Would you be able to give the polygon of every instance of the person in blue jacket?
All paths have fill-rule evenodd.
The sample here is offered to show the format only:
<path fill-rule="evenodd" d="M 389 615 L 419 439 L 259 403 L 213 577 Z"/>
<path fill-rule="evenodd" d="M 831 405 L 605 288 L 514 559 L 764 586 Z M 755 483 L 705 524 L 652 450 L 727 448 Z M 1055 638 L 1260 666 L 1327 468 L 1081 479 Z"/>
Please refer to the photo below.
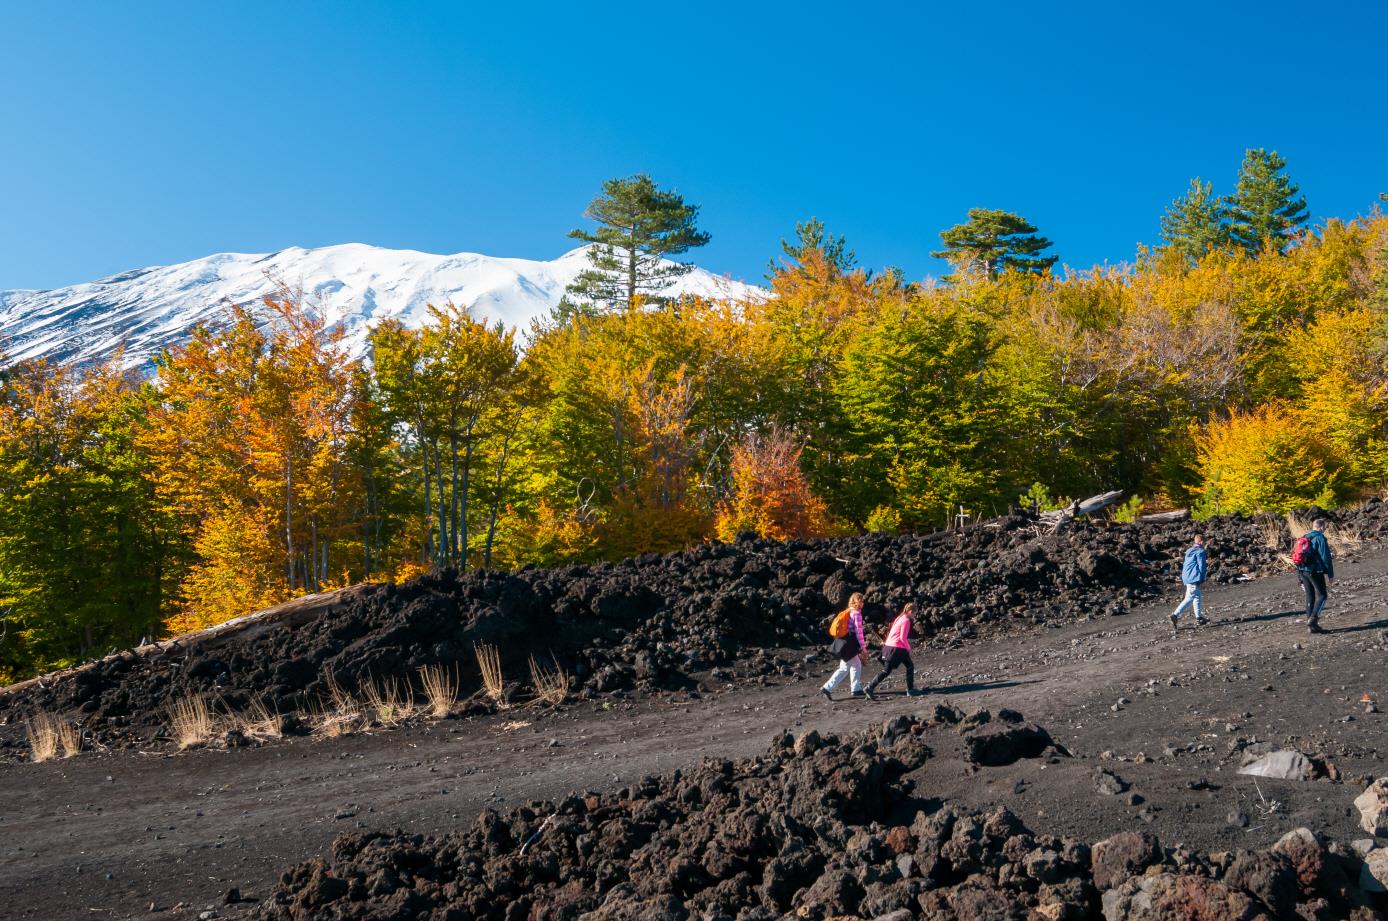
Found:
<path fill-rule="evenodd" d="M 1330 523 L 1325 518 L 1316 518 L 1313 523 L 1312 529 L 1304 535 L 1309 545 L 1303 561 L 1297 564 L 1298 575 L 1306 597 L 1306 614 L 1310 633 L 1316 634 L 1325 632 L 1317 622 L 1328 597 L 1328 580 L 1334 580 L 1333 555 L 1324 532 Z"/>
<path fill-rule="evenodd" d="M 1206 552 L 1203 542 L 1203 535 L 1195 534 L 1193 540 L 1193 544 L 1185 553 L 1182 568 L 1182 581 L 1185 587 L 1185 596 L 1170 617 L 1173 629 L 1177 629 L 1180 615 L 1188 608 L 1192 608 L 1197 626 L 1202 626 L 1208 623 L 1203 613 L 1203 605 L 1201 587 L 1207 576 L 1208 565 Z"/>

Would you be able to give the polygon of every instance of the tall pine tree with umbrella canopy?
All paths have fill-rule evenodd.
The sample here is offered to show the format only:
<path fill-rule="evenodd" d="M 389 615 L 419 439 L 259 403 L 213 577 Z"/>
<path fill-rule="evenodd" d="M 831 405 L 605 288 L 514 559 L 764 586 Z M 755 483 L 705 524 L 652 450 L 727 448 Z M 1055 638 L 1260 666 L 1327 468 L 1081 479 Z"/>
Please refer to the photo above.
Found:
<path fill-rule="evenodd" d="M 591 244 L 588 254 L 592 267 L 581 273 L 569 287 L 557 311 L 560 318 L 576 313 L 592 313 L 629 307 L 636 298 L 658 305 L 669 301 L 665 293 L 673 282 L 693 269 L 692 265 L 668 261 L 669 257 L 709 243 L 710 235 L 696 228 L 699 206 L 687 204 L 677 192 L 660 189 L 647 175 L 606 180 L 602 193 L 587 206 L 584 216 L 600 225 L 595 230 L 575 229 L 568 236 Z"/>
<path fill-rule="evenodd" d="M 1286 160 L 1274 152 L 1260 148 L 1247 150 L 1240 172 L 1235 193 L 1228 198 L 1229 231 L 1233 243 L 1246 250 L 1257 251 L 1269 240 L 1277 250 L 1283 249 L 1297 231 L 1308 219 L 1307 201 L 1296 185 L 1285 175 Z"/>
<path fill-rule="evenodd" d="M 1038 234 L 1035 226 L 1019 215 L 1001 210 L 974 208 L 968 211 L 969 221 L 940 232 L 945 249 L 931 253 L 934 257 L 947 259 L 960 272 L 981 271 L 994 278 L 1008 269 L 1040 274 L 1053 266 L 1058 256 L 1040 256 L 1042 251 L 1052 246 L 1052 241 Z"/>

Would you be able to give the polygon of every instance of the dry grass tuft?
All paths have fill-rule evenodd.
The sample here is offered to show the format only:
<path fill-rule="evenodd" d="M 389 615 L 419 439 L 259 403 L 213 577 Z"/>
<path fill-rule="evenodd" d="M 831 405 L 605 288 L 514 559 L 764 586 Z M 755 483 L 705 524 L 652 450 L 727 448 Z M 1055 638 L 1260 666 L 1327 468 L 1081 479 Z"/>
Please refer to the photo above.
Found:
<path fill-rule="evenodd" d="M 212 738 L 214 731 L 214 720 L 210 709 L 205 698 L 199 695 L 193 695 L 174 702 L 168 709 L 168 717 L 173 739 L 180 751 L 206 744 Z"/>
<path fill-rule="evenodd" d="M 571 678 L 565 670 L 556 663 L 552 670 L 544 668 L 532 654 L 529 659 L 529 666 L 533 684 L 539 700 L 554 706 L 564 702 L 571 686 Z"/>
<path fill-rule="evenodd" d="M 330 672 L 325 672 L 324 683 L 328 691 L 328 697 L 313 714 L 314 732 L 330 738 L 352 733 L 358 729 L 362 716 L 361 706 L 353 696 L 342 688 L 335 675 Z"/>
<path fill-rule="evenodd" d="M 247 737 L 262 740 L 277 740 L 283 737 L 284 719 L 280 714 L 271 710 L 261 699 L 257 698 L 249 706 L 246 711 L 237 717 L 237 727 Z"/>
<path fill-rule="evenodd" d="M 367 709 L 376 722 L 383 726 L 393 726 L 412 717 L 416 710 L 410 688 L 402 686 L 398 679 L 392 678 L 378 684 L 369 680 L 364 684 L 362 691 Z"/>
<path fill-rule="evenodd" d="M 1293 512 L 1289 512 L 1286 516 L 1287 527 L 1291 534 L 1293 542 L 1312 528 L 1312 523 L 1311 519 L 1302 517 Z"/>
<path fill-rule="evenodd" d="M 62 752 L 63 758 L 73 757 L 80 752 L 82 740 L 81 732 L 76 724 L 64 721 L 59 723 L 57 730 L 59 746 Z"/>
<path fill-rule="evenodd" d="M 59 719 L 43 710 L 26 720 L 26 733 L 34 762 L 41 763 L 53 759 L 61 752 L 64 758 L 71 757 L 80 751 L 81 735 L 75 724 Z"/>
<path fill-rule="evenodd" d="M 504 679 L 500 663 L 499 652 L 496 647 L 488 644 L 476 644 L 474 648 L 482 675 L 483 684 L 488 696 L 499 704 L 504 704 Z"/>
<path fill-rule="evenodd" d="M 1325 535 L 1334 555 L 1348 554 L 1359 550 L 1364 542 L 1362 528 L 1358 526 L 1348 526 L 1330 525 Z"/>
<path fill-rule="evenodd" d="M 419 668 L 420 679 L 423 690 L 429 702 L 429 711 L 434 717 L 443 718 L 451 714 L 456 703 L 459 684 L 456 668 L 449 670 L 439 664 Z"/>
<path fill-rule="evenodd" d="M 1283 546 L 1283 523 L 1277 517 L 1270 515 L 1261 515 L 1257 518 L 1263 535 L 1265 544 L 1269 549 L 1278 550 Z"/>
<path fill-rule="evenodd" d="M 1336 555 L 1352 553 L 1360 549 L 1364 541 L 1362 528 L 1358 526 L 1342 526 L 1332 523 L 1326 527 L 1325 535 L 1332 552 Z M 1289 512 L 1286 519 L 1293 541 L 1311 529 L 1313 521 Z M 1290 563 L 1290 555 L 1286 558 Z"/>

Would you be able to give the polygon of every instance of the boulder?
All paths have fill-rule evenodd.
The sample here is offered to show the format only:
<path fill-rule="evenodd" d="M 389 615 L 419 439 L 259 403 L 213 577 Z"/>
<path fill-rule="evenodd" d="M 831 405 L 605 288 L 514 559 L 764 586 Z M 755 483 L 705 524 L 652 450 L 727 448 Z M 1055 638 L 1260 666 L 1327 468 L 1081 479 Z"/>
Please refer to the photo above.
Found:
<path fill-rule="evenodd" d="M 968 757 L 971 762 L 987 766 L 1001 766 L 1011 764 L 1020 759 L 1038 757 L 1052 745 L 1052 740 L 1046 730 L 1030 722 L 1013 722 L 989 721 L 970 730 L 963 736 Z"/>
<path fill-rule="evenodd" d="M 1350 882 L 1340 861 L 1326 846 L 1321 836 L 1304 827 L 1289 832 L 1276 842 L 1272 850 L 1287 857 L 1291 862 L 1304 895 L 1308 897 L 1323 896 L 1338 902 L 1354 905 L 1362 903 L 1363 897 Z"/>
<path fill-rule="evenodd" d="M 1128 878 L 1143 871 L 1146 867 L 1160 863 L 1164 857 L 1157 838 L 1149 833 L 1123 832 L 1096 843 L 1091 850 L 1091 862 L 1094 885 L 1100 889 L 1112 889 Z"/>
<path fill-rule="evenodd" d="M 1359 880 L 1359 885 L 1365 892 L 1381 894 L 1388 893 L 1388 849 L 1379 848 L 1369 852 L 1362 863 Z"/>
<path fill-rule="evenodd" d="M 1254 896 L 1278 918 L 1294 916 L 1299 888 L 1297 875 L 1288 858 L 1279 854 L 1263 852 L 1239 852 L 1222 879 L 1226 884 Z"/>
<path fill-rule="evenodd" d="M 1119 888 L 1106 891 L 1101 899 L 1105 921 L 1273 921 L 1249 896 L 1218 881 L 1204 877 L 1163 873 L 1126 880 Z"/>
<path fill-rule="evenodd" d="M 1311 760 L 1301 753 L 1294 750 L 1281 750 L 1272 752 L 1245 765 L 1238 770 L 1238 774 L 1292 780 L 1309 780 L 1315 776 L 1315 767 Z"/>
<path fill-rule="evenodd" d="M 1361 827 L 1370 834 L 1388 838 L 1388 776 L 1378 779 L 1354 800 L 1354 806 L 1359 810 Z"/>

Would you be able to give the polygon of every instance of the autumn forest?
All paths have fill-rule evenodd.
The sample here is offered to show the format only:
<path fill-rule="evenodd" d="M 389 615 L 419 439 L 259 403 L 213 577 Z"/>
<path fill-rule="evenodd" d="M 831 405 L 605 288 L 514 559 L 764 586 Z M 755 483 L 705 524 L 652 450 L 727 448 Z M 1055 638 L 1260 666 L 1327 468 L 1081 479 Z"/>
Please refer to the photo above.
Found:
<path fill-rule="evenodd" d="M 1378 214 L 1314 224 L 1277 154 L 1251 150 L 1226 195 L 1196 179 L 1160 220 L 1161 241 L 1122 266 L 1061 270 L 1055 245 L 1018 214 L 978 209 L 939 236 L 953 272 L 921 283 L 859 265 L 848 243 L 814 219 L 801 224 L 771 260 L 765 298 L 725 302 L 661 297 L 662 283 L 683 269 L 673 258 L 708 241 L 695 206 L 643 176 L 609 182 L 587 211 L 592 264 L 550 316 L 523 330 L 478 322 L 463 304 L 437 304 L 422 329 L 384 322 L 373 331 L 367 356 L 353 357 L 306 297 L 286 286 L 262 304 L 227 307 L 223 323 L 199 329 L 150 368 L 130 368 L 119 354 L 98 365 L 0 361 L 0 680 L 14 680 L 120 646 L 213 624 L 292 597 L 368 580 L 404 579 L 432 568 L 548 566 L 677 549 L 750 531 L 771 538 L 943 528 L 1025 504 L 1048 505 L 1111 488 L 1133 496 L 1119 515 L 1189 506 L 1197 517 L 1354 503 L 1388 484 L 1388 218 Z"/>

